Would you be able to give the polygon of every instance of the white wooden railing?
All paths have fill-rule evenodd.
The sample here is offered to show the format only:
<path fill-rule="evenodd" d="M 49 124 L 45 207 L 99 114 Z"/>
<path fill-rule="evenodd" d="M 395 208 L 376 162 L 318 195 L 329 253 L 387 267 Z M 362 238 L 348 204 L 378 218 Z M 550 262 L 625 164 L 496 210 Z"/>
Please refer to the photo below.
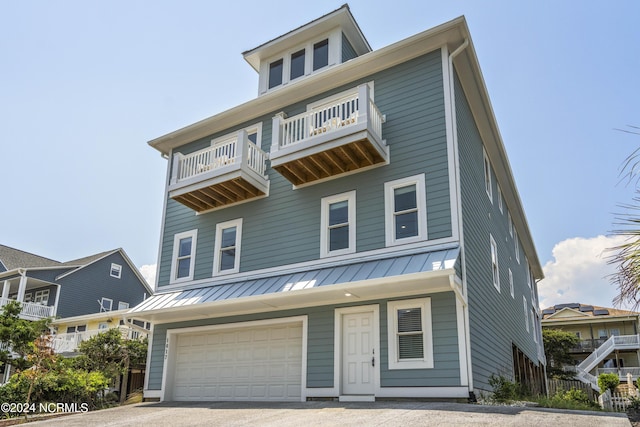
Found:
<path fill-rule="evenodd" d="M 250 141 L 247 137 L 247 133 L 243 130 L 226 139 L 217 142 L 210 147 L 185 155 L 181 153 L 175 153 L 174 158 L 172 177 L 172 183 L 177 183 L 197 176 L 204 173 L 212 171 L 231 165 L 236 165 L 240 168 L 245 165 L 250 169 L 261 176 L 266 176 L 266 164 L 267 154 Z"/>
<path fill-rule="evenodd" d="M 41 319 L 53 316 L 53 306 L 48 306 L 35 303 L 25 302 L 20 302 L 22 309 L 20 314 L 24 317 L 32 319 Z M 7 298 L 0 298 L 0 308 L 6 305 L 10 302 L 14 300 Z"/>
<path fill-rule="evenodd" d="M 63 333 L 57 334 L 52 337 L 52 348 L 56 353 L 71 352 L 77 351 L 80 343 L 89 339 L 103 332 L 105 332 L 109 329 L 101 329 L 99 330 L 93 330 L 71 333 Z M 140 334 L 138 331 L 125 327 L 118 327 L 124 339 L 135 339 L 139 338 Z"/>
<path fill-rule="evenodd" d="M 277 151 L 306 141 L 316 137 L 334 132 L 357 123 L 368 122 L 372 130 L 381 141 L 382 139 L 382 124 L 385 120 L 384 116 L 379 110 L 371 98 L 368 85 L 364 84 L 360 86 L 351 93 L 327 103 L 314 108 L 304 113 L 286 118 L 280 114 L 274 118 L 274 138 L 271 149 L 272 153 Z"/>

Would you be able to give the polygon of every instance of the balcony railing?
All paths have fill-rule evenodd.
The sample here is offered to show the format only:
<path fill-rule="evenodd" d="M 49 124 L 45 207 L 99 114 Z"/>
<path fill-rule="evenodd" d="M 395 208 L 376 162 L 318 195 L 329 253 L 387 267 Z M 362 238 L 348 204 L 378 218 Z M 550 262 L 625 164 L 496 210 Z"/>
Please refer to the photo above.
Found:
<path fill-rule="evenodd" d="M 103 332 L 105 332 L 109 329 L 102 329 L 100 330 L 94 330 L 71 333 L 63 333 L 54 335 L 52 341 L 52 348 L 57 353 L 67 353 L 76 352 L 81 342 L 85 341 Z M 138 339 L 140 335 L 140 332 L 134 330 L 126 327 L 118 327 L 124 339 Z"/>
<path fill-rule="evenodd" d="M 211 146 L 189 154 L 176 153 L 173 157 L 172 173 L 169 188 L 170 197 L 199 212 L 247 200 L 256 197 L 266 195 L 268 191 L 268 178 L 266 172 L 266 164 L 267 154 L 249 140 L 246 131 L 242 130 L 237 133 L 215 143 Z"/>
<path fill-rule="evenodd" d="M 22 309 L 19 316 L 28 320 L 37 320 L 53 316 L 54 307 L 52 306 L 40 305 L 42 304 L 27 302 L 20 302 L 22 306 Z M 6 305 L 10 302 L 14 300 L 7 298 L 0 298 L 0 308 Z"/>
<path fill-rule="evenodd" d="M 273 136 L 270 157 L 272 167 L 295 185 L 299 185 L 364 168 L 389 162 L 388 149 L 382 137 L 382 128 L 385 118 L 371 98 L 369 86 L 364 84 L 348 94 L 312 108 L 307 112 L 290 117 L 280 114 L 273 118 Z"/>

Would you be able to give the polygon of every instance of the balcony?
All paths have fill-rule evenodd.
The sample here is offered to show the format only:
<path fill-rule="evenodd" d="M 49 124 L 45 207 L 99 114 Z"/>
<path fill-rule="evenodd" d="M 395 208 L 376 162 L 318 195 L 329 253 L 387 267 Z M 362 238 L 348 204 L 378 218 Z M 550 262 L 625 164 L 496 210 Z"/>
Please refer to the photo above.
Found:
<path fill-rule="evenodd" d="M 273 118 L 273 136 L 270 156 L 271 166 L 293 184 L 297 186 L 347 173 L 389 163 L 389 149 L 382 137 L 382 125 L 385 119 L 371 98 L 369 86 L 364 83 L 351 93 L 340 98 L 322 103 L 301 114 L 288 118 L 281 114 Z"/>
<path fill-rule="evenodd" d="M 267 154 L 249 140 L 246 131 L 242 130 L 237 133 L 214 143 L 210 147 L 185 155 L 176 152 L 173 157 L 172 173 L 168 189 L 171 198 L 200 213 L 206 211 L 268 195 L 269 181 L 266 172 L 266 162 Z"/>
<path fill-rule="evenodd" d="M 53 316 L 54 307 L 40 304 L 36 303 L 26 302 L 21 302 L 22 308 L 20 313 L 20 317 L 27 320 L 37 320 Z M 13 300 L 9 298 L 0 298 L 0 308 L 4 306 Z"/>
<path fill-rule="evenodd" d="M 52 338 L 51 346 L 55 353 L 73 353 L 78 351 L 78 348 L 81 342 L 85 341 L 103 332 L 105 332 L 109 329 L 102 329 L 100 330 L 93 330 L 80 332 L 56 334 Z M 123 339 L 138 339 L 141 337 L 141 333 L 139 332 L 124 326 L 117 327 L 120 331 Z"/>

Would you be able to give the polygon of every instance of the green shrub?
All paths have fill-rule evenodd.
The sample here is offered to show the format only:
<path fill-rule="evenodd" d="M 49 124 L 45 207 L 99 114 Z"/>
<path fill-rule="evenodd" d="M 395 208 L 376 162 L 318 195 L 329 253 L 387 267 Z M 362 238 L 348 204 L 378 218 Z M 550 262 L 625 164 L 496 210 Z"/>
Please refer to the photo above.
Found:
<path fill-rule="evenodd" d="M 604 373 L 599 375 L 598 380 L 598 386 L 600 387 L 600 391 L 603 392 L 607 389 L 614 393 L 615 388 L 619 385 L 619 378 L 617 374 L 613 373 Z"/>
<path fill-rule="evenodd" d="M 574 388 L 567 391 L 560 390 L 553 396 L 549 398 L 543 397 L 536 400 L 541 406 L 545 407 L 561 409 L 582 410 L 600 410 L 599 405 L 589 399 L 588 395 L 582 390 Z"/>
<path fill-rule="evenodd" d="M 519 384 L 510 381 L 503 376 L 499 376 L 492 374 L 489 379 L 489 384 L 493 390 L 493 400 L 500 402 L 505 402 L 513 400 L 517 400 L 521 396 Z"/>

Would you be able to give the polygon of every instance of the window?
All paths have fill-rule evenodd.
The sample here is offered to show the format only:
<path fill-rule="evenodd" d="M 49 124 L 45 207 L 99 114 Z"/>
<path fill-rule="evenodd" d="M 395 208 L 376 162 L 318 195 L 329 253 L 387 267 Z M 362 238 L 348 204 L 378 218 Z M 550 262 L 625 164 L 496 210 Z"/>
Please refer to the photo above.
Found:
<path fill-rule="evenodd" d="M 170 283 L 175 283 L 194 279 L 193 278 L 194 270 L 194 265 L 197 235 L 197 230 L 187 231 L 188 232 L 179 233 L 174 236 L 173 257 L 171 271 L 171 278 Z"/>
<path fill-rule="evenodd" d="M 509 277 L 510 290 L 510 294 L 514 299 L 514 287 L 512 270 L 509 267 L 508 271 Z"/>
<path fill-rule="evenodd" d="M 122 266 L 118 264 L 114 263 L 111 264 L 110 272 L 110 276 L 116 278 L 120 279 L 121 278 Z"/>
<path fill-rule="evenodd" d="M 526 331 L 528 332 L 530 331 L 529 324 L 529 317 L 528 313 L 527 300 L 525 296 L 523 296 L 523 302 L 524 316 Z"/>
<path fill-rule="evenodd" d="M 217 223 L 216 230 L 214 260 L 214 275 L 236 273 L 239 271 L 240 252 L 240 246 L 242 230 L 242 219 L 238 219 L 218 224 Z"/>
<path fill-rule="evenodd" d="M 417 299 L 387 302 L 389 369 L 418 369 L 433 368 L 433 351 L 431 321 L 431 305 L 430 298 Z"/>
<path fill-rule="evenodd" d="M 513 224 L 511 216 L 509 211 L 508 213 L 508 224 L 509 232 L 510 236 L 513 236 Z"/>
<path fill-rule="evenodd" d="M 313 69 L 314 71 L 324 67 L 328 65 L 328 39 L 318 42 L 313 45 Z"/>
<path fill-rule="evenodd" d="M 501 213 L 505 213 L 503 211 L 503 202 L 502 193 L 500 189 L 499 185 L 497 185 L 497 186 L 498 206 Z"/>
<path fill-rule="evenodd" d="M 119 301 L 118 304 L 118 310 L 128 309 L 129 307 L 129 303 L 127 302 Z"/>
<path fill-rule="evenodd" d="M 32 293 L 30 292 L 26 292 L 24 296 L 24 302 L 31 302 L 32 300 Z"/>
<path fill-rule="evenodd" d="M 98 330 L 104 330 L 109 329 L 109 327 L 108 323 L 104 322 L 100 322 L 98 326 Z"/>
<path fill-rule="evenodd" d="M 490 200 L 493 204 L 492 192 L 491 175 L 491 169 L 489 161 L 486 153 L 483 148 L 483 155 L 484 173 L 484 177 L 485 189 Z"/>
<path fill-rule="evenodd" d="M 33 302 L 39 304 L 43 305 L 47 305 L 48 303 L 49 293 L 49 289 L 44 289 L 46 290 L 41 290 L 35 291 Z"/>
<path fill-rule="evenodd" d="M 355 252 L 355 239 L 356 235 L 355 190 L 347 193 L 323 198 L 321 202 L 321 237 L 320 239 L 321 249 L 320 257 L 346 254 Z"/>
<path fill-rule="evenodd" d="M 516 229 L 515 231 L 514 229 L 514 241 L 515 257 L 518 263 L 520 263 L 519 241 Z"/>
<path fill-rule="evenodd" d="M 531 324 L 532 334 L 534 338 L 534 342 L 536 342 L 537 344 L 536 327 L 536 318 L 535 311 L 533 308 L 531 311 Z"/>
<path fill-rule="evenodd" d="M 305 49 L 296 52 L 291 55 L 290 76 L 290 80 L 293 80 L 304 75 L 305 71 Z"/>
<path fill-rule="evenodd" d="M 494 287 L 500 292 L 499 272 L 498 257 L 497 245 L 495 241 L 492 236 L 490 236 L 491 254 L 491 258 L 492 278 Z"/>
<path fill-rule="evenodd" d="M 283 68 L 283 59 L 278 60 L 273 62 L 269 65 L 269 78 L 268 85 L 269 89 L 273 88 L 282 84 Z"/>
<path fill-rule="evenodd" d="M 427 239 L 425 182 L 423 174 L 385 183 L 385 213 L 386 245 L 390 246 L 399 244 L 410 243 Z"/>
<path fill-rule="evenodd" d="M 72 333 L 85 332 L 86 330 L 86 325 L 75 325 L 77 326 L 73 326 L 67 327 L 67 333 Z"/>
<path fill-rule="evenodd" d="M 102 312 L 107 311 L 111 311 L 112 309 L 113 304 L 113 300 L 109 298 L 103 297 L 102 297 L 100 301 L 100 307 L 101 305 L 100 311 Z"/>
<path fill-rule="evenodd" d="M 527 284 L 530 289 L 532 288 L 531 273 L 530 267 L 528 262 L 528 258 L 525 256 L 526 271 L 527 279 Z"/>

